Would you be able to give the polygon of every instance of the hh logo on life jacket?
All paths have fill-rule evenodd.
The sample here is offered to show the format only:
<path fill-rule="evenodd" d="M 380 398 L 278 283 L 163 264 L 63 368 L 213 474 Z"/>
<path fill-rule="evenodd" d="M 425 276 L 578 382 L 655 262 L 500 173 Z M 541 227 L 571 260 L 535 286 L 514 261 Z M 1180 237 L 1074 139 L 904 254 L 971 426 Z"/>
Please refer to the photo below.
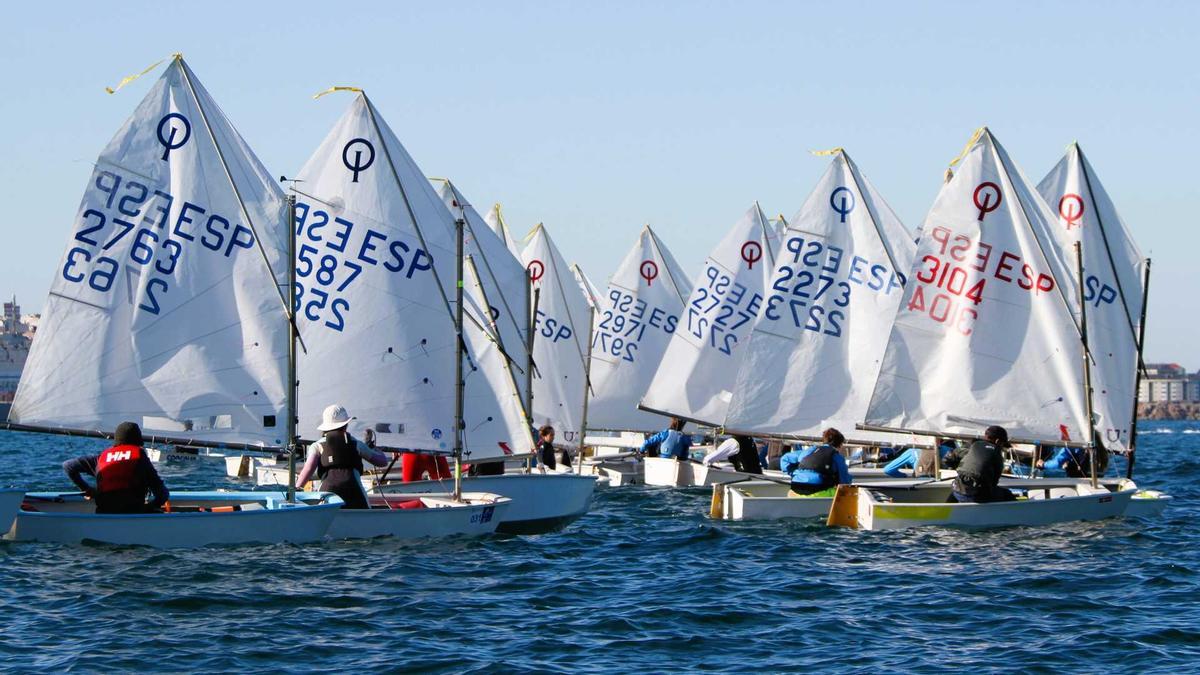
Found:
<path fill-rule="evenodd" d="M 110 463 L 128 460 L 132 458 L 132 451 L 113 451 L 106 454 L 104 459 L 106 463 Z"/>

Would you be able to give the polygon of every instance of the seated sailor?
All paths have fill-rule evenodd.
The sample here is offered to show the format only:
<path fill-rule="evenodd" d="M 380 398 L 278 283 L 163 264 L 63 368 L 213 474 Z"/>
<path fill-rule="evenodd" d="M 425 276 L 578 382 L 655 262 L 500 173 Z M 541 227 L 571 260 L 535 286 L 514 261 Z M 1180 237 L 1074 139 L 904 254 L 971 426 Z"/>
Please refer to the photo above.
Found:
<path fill-rule="evenodd" d="M 538 461 L 540 466 L 547 470 L 555 471 L 557 467 L 555 452 L 554 442 L 556 434 L 555 430 L 552 426 L 547 424 L 540 428 L 538 432 Z"/>
<path fill-rule="evenodd" d="M 385 453 L 374 449 L 350 435 L 347 428 L 352 419 L 343 406 L 334 403 L 324 410 L 318 430 L 322 432 L 322 438 L 309 446 L 306 462 L 297 479 L 297 485 L 303 485 L 315 474 L 322 479 L 320 490 L 337 494 L 344 502 L 343 509 L 365 509 L 369 507 L 366 494 L 361 481 L 365 460 L 378 467 L 384 467 L 389 463 Z"/>
<path fill-rule="evenodd" d="M 837 485 L 852 483 L 845 457 L 840 452 L 845 442 L 843 434 L 835 428 L 828 428 L 822 434 L 823 444 L 806 449 L 792 451 L 780 457 L 780 468 L 791 478 L 791 494 L 798 496 L 833 496 Z"/>
<path fill-rule="evenodd" d="M 63 463 L 63 469 L 74 484 L 89 498 L 95 501 L 96 513 L 119 514 L 156 512 L 169 500 L 169 493 L 145 451 L 140 427 L 134 422 L 123 422 L 116 428 L 113 446 L 98 455 L 77 457 Z M 97 481 L 94 489 L 80 474 L 93 475 Z M 151 494 L 151 500 L 147 502 L 147 493 Z"/>
<path fill-rule="evenodd" d="M 1005 465 L 1001 449 L 1009 446 L 1007 431 L 1000 426 L 991 426 L 984 431 L 984 439 L 975 441 L 967 448 L 959 448 L 948 454 L 945 459 L 945 467 L 957 470 L 957 476 L 953 483 L 949 502 L 969 502 L 982 503 L 1006 501 L 1013 501 L 1015 497 L 1012 492 L 997 486 Z"/>
<path fill-rule="evenodd" d="M 1045 471 L 1047 475 L 1054 474 L 1077 478 L 1090 478 L 1091 472 L 1092 452 L 1086 447 L 1063 447 L 1058 449 L 1049 459 L 1038 462 L 1037 466 Z M 1103 476 L 1108 468 L 1109 452 L 1098 442 L 1095 451 L 1097 476 Z"/>
<path fill-rule="evenodd" d="M 934 476 L 935 466 L 933 460 L 933 448 L 908 448 L 895 459 L 883 467 L 883 471 L 886 475 L 894 477 L 905 477 L 904 469 L 910 469 L 912 477 L 929 476 Z M 956 448 L 953 440 L 945 438 L 936 439 L 937 450 L 940 462 L 944 463 L 946 456 Z"/>
<path fill-rule="evenodd" d="M 751 437 L 743 435 L 734 435 L 723 442 L 703 458 L 703 463 L 710 466 L 718 461 L 727 460 L 733 465 L 734 470 L 745 473 L 756 474 L 763 474 L 759 456 L 759 449 Z"/>
<path fill-rule="evenodd" d="M 674 458 L 678 461 L 687 461 L 690 456 L 690 449 L 692 442 L 691 435 L 683 432 L 685 421 L 679 418 L 672 418 L 668 428 L 646 439 L 641 448 L 643 454 L 653 457 L 661 456 Z"/>

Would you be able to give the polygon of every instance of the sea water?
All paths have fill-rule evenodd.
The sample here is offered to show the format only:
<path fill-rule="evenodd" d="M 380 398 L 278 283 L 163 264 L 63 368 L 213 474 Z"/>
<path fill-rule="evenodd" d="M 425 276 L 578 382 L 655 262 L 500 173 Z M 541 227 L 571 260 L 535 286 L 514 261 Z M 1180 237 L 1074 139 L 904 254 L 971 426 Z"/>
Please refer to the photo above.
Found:
<path fill-rule="evenodd" d="M 709 493 L 627 486 L 597 490 L 590 513 L 556 534 L 410 542 L 376 541 L 159 551 L 137 547 L 0 543 L 0 671 L 428 671 L 455 672 L 531 671 L 891 671 L 938 670 L 1182 672 L 1200 670 L 1200 469 L 1200 423 L 1144 422 L 1136 476 L 1142 487 L 1166 490 L 1178 499 L 1161 517 L 972 532 L 930 528 L 898 532 L 831 531 L 815 521 L 728 523 L 708 519 Z M 0 432 L 0 485 L 37 490 L 72 490 L 59 465 L 66 458 L 103 449 L 101 441 Z M 173 489 L 238 488 L 215 459 L 164 465 L 162 475 Z"/>

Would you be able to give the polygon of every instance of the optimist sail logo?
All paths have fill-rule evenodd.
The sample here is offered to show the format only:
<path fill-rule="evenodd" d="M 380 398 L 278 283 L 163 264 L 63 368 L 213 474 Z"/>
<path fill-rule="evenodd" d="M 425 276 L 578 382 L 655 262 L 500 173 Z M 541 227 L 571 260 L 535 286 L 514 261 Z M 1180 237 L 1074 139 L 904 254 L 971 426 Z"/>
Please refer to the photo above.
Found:
<path fill-rule="evenodd" d="M 357 183 L 359 178 L 359 174 L 371 166 L 375 159 L 375 150 L 372 144 L 364 138 L 354 138 L 343 147 L 342 158 L 344 166 L 352 172 L 352 182 Z"/>
<path fill-rule="evenodd" d="M 156 131 L 157 139 L 165 149 L 161 157 L 162 161 L 168 161 L 171 151 L 179 149 L 187 143 L 191 135 L 191 126 L 189 120 L 180 113 L 170 113 L 161 118 Z"/>
<path fill-rule="evenodd" d="M 527 265 L 527 269 L 531 282 L 536 283 L 544 276 L 545 270 L 545 264 L 540 260 L 534 259 Z"/>
<path fill-rule="evenodd" d="M 833 190 L 830 197 L 830 203 L 833 210 L 840 215 L 840 223 L 846 223 L 846 217 L 854 210 L 856 204 L 856 200 L 853 192 L 844 186 Z"/>
<path fill-rule="evenodd" d="M 755 263 L 762 259 L 762 246 L 756 241 L 751 240 L 744 243 L 741 248 L 741 257 L 747 264 L 747 269 L 752 269 Z"/>
<path fill-rule="evenodd" d="M 979 210 L 978 221 L 982 222 L 987 214 L 997 209 L 1002 201 L 1002 194 L 998 185 L 990 181 L 979 184 L 974 191 L 973 196 L 973 203 Z"/>
<path fill-rule="evenodd" d="M 1082 227 L 1082 221 L 1081 220 L 1084 213 L 1084 203 L 1080 195 L 1072 193 L 1063 194 L 1058 206 L 1059 214 L 1064 221 L 1068 230 L 1074 227 Z"/>
<path fill-rule="evenodd" d="M 658 266 L 653 260 L 646 260 L 641 263 L 640 270 L 640 274 L 647 284 L 647 286 L 651 286 L 653 281 L 658 275 Z"/>

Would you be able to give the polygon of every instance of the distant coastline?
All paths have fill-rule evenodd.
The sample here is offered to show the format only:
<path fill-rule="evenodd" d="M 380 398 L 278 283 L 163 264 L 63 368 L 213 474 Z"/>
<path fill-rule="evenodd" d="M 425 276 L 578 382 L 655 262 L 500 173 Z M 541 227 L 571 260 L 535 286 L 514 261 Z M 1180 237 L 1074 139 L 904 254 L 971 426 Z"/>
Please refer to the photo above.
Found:
<path fill-rule="evenodd" d="M 1139 419 L 1148 420 L 1200 420 L 1200 403 L 1194 402 L 1151 402 L 1151 403 L 1138 403 L 1138 413 Z"/>

